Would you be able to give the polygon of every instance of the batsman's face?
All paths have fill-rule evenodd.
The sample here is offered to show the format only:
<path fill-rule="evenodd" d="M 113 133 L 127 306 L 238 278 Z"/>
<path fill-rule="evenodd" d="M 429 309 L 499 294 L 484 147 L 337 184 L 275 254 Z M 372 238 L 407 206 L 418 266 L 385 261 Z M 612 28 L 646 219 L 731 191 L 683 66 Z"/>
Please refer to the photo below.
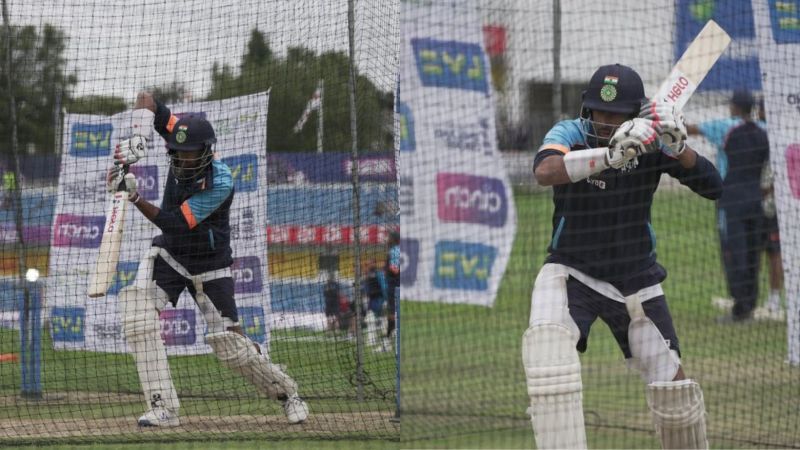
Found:
<path fill-rule="evenodd" d="M 195 150 L 191 151 L 174 151 L 170 153 L 171 162 L 173 173 L 179 180 L 191 178 L 196 174 L 197 170 L 203 163 L 202 158 L 203 150 Z"/>
<path fill-rule="evenodd" d="M 609 140 L 619 126 L 629 118 L 629 114 L 593 110 L 592 113 L 592 119 L 597 137 L 603 140 Z"/>

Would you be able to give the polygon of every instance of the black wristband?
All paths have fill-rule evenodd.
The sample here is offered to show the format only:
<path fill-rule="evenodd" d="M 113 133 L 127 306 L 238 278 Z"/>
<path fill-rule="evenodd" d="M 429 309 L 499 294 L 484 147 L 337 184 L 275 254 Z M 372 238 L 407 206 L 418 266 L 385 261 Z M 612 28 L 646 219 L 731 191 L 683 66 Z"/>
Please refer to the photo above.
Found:
<path fill-rule="evenodd" d="M 138 204 L 141 198 L 140 194 L 137 191 L 135 197 L 136 198 L 129 198 L 129 202 L 130 201 L 134 204 Z"/>

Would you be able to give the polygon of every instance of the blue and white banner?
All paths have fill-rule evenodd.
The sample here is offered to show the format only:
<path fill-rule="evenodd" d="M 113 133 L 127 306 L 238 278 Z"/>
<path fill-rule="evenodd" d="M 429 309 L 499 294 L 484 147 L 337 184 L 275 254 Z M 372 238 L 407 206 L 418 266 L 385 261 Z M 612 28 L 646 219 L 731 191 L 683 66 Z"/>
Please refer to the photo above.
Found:
<path fill-rule="evenodd" d="M 800 56 L 800 0 L 753 0 L 752 4 L 758 36 L 761 68 L 764 74 L 763 90 L 767 115 L 767 128 L 770 141 L 770 160 L 774 178 L 774 188 L 779 224 L 787 306 L 788 363 L 800 367 L 800 264 L 800 229 L 797 225 L 800 214 L 800 126 L 800 76 L 796 64 Z"/>
<path fill-rule="evenodd" d="M 403 2 L 401 13 L 401 57 L 400 90 L 398 97 L 400 171 L 399 178 L 399 202 L 401 210 L 401 298 L 411 300 L 492 306 L 508 261 L 516 229 L 516 215 L 511 188 L 497 147 L 495 125 L 495 111 L 488 59 L 485 51 L 479 13 L 473 6 L 454 4 L 426 5 Z"/>
<path fill-rule="evenodd" d="M 750 2 L 738 0 L 715 0 L 709 1 L 679 0 L 676 6 L 676 34 L 674 50 L 674 60 L 677 61 L 708 20 L 714 20 L 731 36 L 732 41 L 728 48 L 716 63 L 698 88 L 699 91 L 746 89 L 753 91 L 761 90 L 761 75 L 753 16 Z"/>
<path fill-rule="evenodd" d="M 88 277 L 97 257 L 103 231 L 108 195 L 105 189 L 105 173 L 112 163 L 112 151 L 119 141 L 130 136 L 125 126 L 130 122 L 131 110 L 109 117 L 105 116 L 68 114 L 65 119 L 62 157 L 57 202 L 53 224 L 47 282 L 49 315 L 54 348 L 125 353 L 126 349 L 117 299 L 118 292 L 135 278 L 139 262 L 160 230 L 146 219 L 135 207 L 129 206 L 125 219 L 123 241 L 115 281 L 105 297 L 91 300 L 87 295 Z M 234 175 L 235 193 L 230 215 L 231 227 L 238 232 L 230 238 L 235 260 L 232 269 L 240 323 L 248 335 L 257 342 L 268 343 L 269 330 L 265 325 L 270 309 L 270 292 L 268 286 L 266 228 L 267 218 L 265 193 L 267 183 L 266 130 L 269 93 L 263 93 L 219 101 L 181 104 L 169 107 L 177 117 L 190 112 L 204 114 L 214 128 L 217 136 L 216 157 L 228 165 Z M 209 353 L 212 349 L 205 343 L 206 323 L 188 292 L 184 292 L 176 307 L 168 306 L 161 314 L 161 334 L 169 355 Z M 150 129 L 147 157 L 129 168 L 137 177 L 140 195 L 156 205 L 160 205 L 169 168 L 163 138 Z"/>

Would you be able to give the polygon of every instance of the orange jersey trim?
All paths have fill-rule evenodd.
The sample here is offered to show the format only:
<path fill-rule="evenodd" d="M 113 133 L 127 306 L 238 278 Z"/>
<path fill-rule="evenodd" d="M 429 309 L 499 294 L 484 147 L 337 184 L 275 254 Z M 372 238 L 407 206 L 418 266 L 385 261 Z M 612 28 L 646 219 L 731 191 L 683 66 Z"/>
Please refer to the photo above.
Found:
<path fill-rule="evenodd" d="M 555 150 L 560 152 L 564 154 L 570 153 L 570 149 L 566 146 L 559 144 L 549 143 L 541 146 L 538 151 L 546 150 Z"/>
<path fill-rule="evenodd" d="M 168 122 L 166 126 L 166 130 L 171 134 L 175 125 L 178 121 L 179 120 L 177 116 L 173 115 L 171 115 Z"/>
<path fill-rule="evenodd" d="M 188 200 L 183 202 L 180 208 L 187 223 L 189 227 L 189 229 L 193 229 L 197 224 L 197 220 L 193 214 L 190 206 Z"/>

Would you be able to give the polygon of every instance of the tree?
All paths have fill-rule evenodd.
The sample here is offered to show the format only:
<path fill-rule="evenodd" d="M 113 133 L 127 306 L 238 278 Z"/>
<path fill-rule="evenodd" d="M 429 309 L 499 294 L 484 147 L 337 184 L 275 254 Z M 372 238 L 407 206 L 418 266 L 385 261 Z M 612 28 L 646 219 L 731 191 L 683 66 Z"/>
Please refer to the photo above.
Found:
<path fill-rule="evenodd" d="M 344 52 L 326 52 L 318 55 L 311 50 L 301 47 L 291 47 L 284 58 L 276 57 L 262 33 L 255 28 L 252 32 L 237 76 L 229 65 L 214 64 L 212 71 L 212 87 L 207 99 L 214 100 L 260 92 L 272 88 L 269 108 L 268 133 L 268 151 L 311 151 L 316 149 L 316 113 L 314 113 L 300 133 L 295 134 L 292 129 L 315 90 L 319 80 L 324 79 L 324 139 L 323 146 L 325 150 L 348 151 L 351 147 L 350 115 L 348 78 L 349 72 L 349 59 Z M 358 135 L 359 150 L 392 150 L 393 128 L 393 93 L 380 91 L 366 76 L 357 75 L 356 83 Z"/>
<path fill-rule="evenodd" d="M 164 86 L 157 86 L 148 89 L 153 95 L 156 98 L 165 103 L 179 103 L 187 100 L 187 90 L 183 84 L 175 81 L 174 81 L 169 84 Z"/>
<path fill-rule="evenodd" d="M 119 113 L 126 110 L 128 106 L 122 97 L 111 96 L 89 95 L 76 98 L 69 101 L 65 106 L 69 113 L 82 114 L 88 114 L 111 115 Z"/>
<path fill-rule="evenodd" d="M 10 76 L 12 93 L 15 97 L 17 110 L 17 127 L 19 148 L 34 148 L 36 152 L 49 153 L 54 152 L 56 111 L 70 98 L 71 90 L 77 83 L 77 75 L 66 73 L 66 61 L 63 54 L 66 47 L 67 37 L 62 31 L 46 23 L 39 31 L 33 26 L 10 26 L 10 37 L 3 32 L 0 38 L 0 102 L 0 115 L 5 118 L 10 117 L 9 91 L 6 87 Z M 11 122 L 5 119 L 0 121 L 0 153 L 9 154 L 11 150 Z M 10 38 L 12 51 L 10 73 L 6 72 L 6 41 Z"/>

